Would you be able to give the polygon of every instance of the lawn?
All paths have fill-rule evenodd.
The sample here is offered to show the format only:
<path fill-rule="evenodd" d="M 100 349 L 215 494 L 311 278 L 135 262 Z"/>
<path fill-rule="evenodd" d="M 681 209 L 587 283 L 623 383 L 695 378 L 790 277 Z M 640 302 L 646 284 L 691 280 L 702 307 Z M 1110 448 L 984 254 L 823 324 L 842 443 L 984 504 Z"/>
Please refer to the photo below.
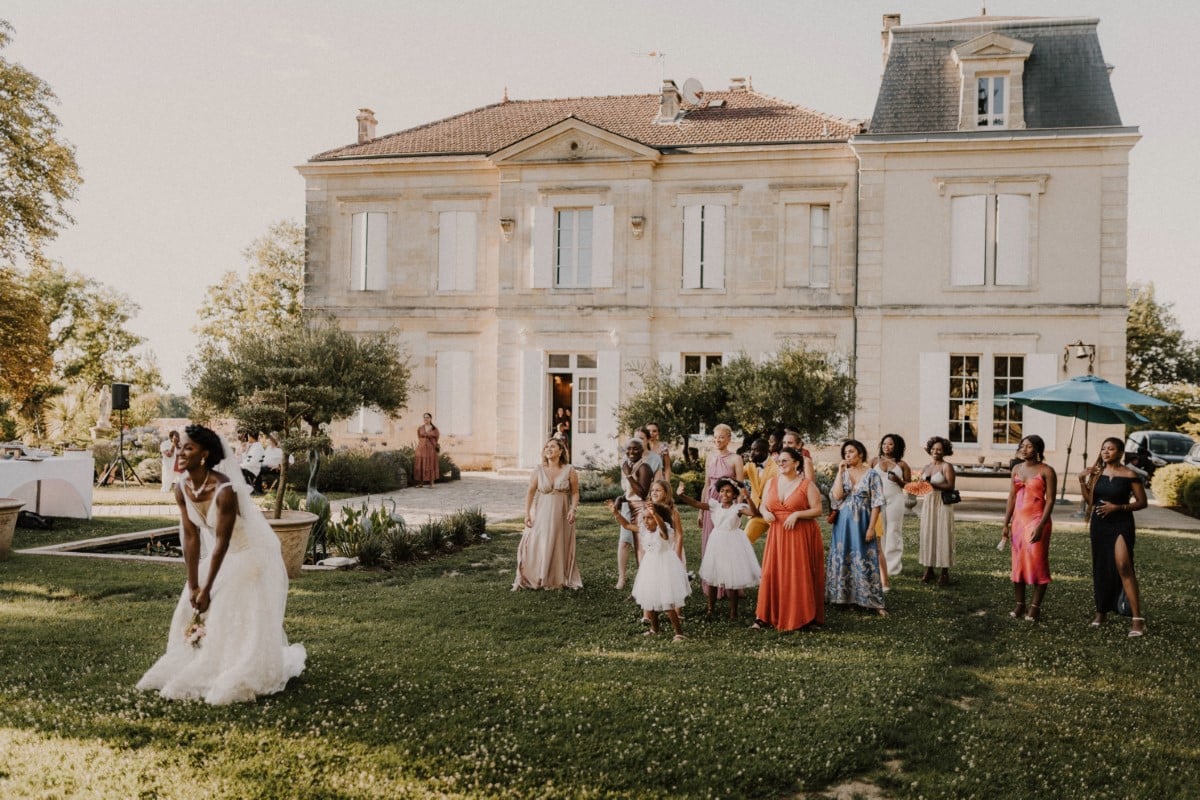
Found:
<path fill-rule="evenodd" d="M 895 580 L 888 619 L 832 609 L 822 631 L 796 634 L 750 632 L 751 602 L 738 623 L 702 621 L 703 600 L 694 594 L 687 608 L 686 642 L 672 644 L 669 636 L 644 638 L 634 605 L 615 589 L 615 532 L 603 512 L 589 507 L 580 522 L 579 555 L 586 588 L 576 593 L 509 592 L 519 530 L 497 525 L 492 542 L 391 572 L 310 572 L 291 584 L 288 634 L 308 647 L 308 670 L 282 693 L 253 704 L 222 708 L 167 702 L 131 688 L 164 647 L 166 624 L 183 579 L 181 567 L 15 554 L 0 570 L 0 796 L 137 798 L 650 797 L 807 797 L 852 784 L 867 797 L 1162 798 L 1194 796 L 1200 776 L 1196 731 L 1200 730 L 1200 631 L 1192 614 L 1200 561 L 1200 539 L 1191 533 L 1143 532 L 1136 551 L 1151 634 L 1128 640 L 1126 620 L 1091 629 L 1088 541 L 1082 532 L 1057 531 L 1051 553 L 1054 575 L 1039 625 L 1011 619 L 1006 555 L 995 552 L 996 524 L 960 524 L 954 585 L 941 589 L 917 583 L 915 520 L 909 521 L 905 574 Z M 689 522 L 689 554 L 698 558 L 698 536 Z"/>

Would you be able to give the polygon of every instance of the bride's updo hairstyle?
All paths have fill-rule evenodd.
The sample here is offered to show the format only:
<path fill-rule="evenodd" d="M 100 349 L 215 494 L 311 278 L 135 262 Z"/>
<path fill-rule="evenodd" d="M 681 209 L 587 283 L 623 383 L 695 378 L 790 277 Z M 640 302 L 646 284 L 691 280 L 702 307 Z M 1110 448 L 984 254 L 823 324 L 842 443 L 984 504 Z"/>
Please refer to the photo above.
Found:
<path fill-rule="evenodd" d="M 225 457 L 224 447 L 219 436 L 212 430 L 202 425 L 192 424 L 185 427 L 185 433 L 188 438 L 208 454 L 204 462 L 206 466 L 211 468 L 223 461 Z"/>

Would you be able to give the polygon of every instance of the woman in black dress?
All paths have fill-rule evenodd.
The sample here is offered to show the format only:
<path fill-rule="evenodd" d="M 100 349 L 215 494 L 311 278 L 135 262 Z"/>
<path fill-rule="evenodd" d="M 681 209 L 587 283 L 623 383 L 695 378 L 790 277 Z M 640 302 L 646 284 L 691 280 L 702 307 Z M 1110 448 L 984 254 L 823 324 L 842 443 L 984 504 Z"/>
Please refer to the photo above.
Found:
<path fill-rule="evenodd" d="M 1123 591 L 1132 619 L 1129 637 L 1139 637 L 1145 634 L 1145 620 L 1141 611 L 1137 577 L 1134 570 L 1135 525 L 1132 512 L 1145 508 L 1147 504 L 1145 489 L 1139 475 L 1121 463 L 1125 447 L 1119 438 L 1107 438 L 1101 445 L 1099 463 L 1079 475 L 1084 501 L 1092 508 L 1090 528 L 1096 613 L 1091 625 L 1096 628 L 1104 623 L 1109 612 L 1116 612 Z"/>

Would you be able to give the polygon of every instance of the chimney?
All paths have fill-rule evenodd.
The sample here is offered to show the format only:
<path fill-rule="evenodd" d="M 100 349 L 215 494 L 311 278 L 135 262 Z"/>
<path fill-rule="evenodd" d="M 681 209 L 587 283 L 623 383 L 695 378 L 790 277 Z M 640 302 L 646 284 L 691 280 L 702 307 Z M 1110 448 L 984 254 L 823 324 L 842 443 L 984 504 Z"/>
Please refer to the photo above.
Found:
<path fill-rule="evenodd" d="M 357 143 L 361 144 L 374 138 L 376 130 L 377 121 L 372 110 L 368 108 L 361 108 L 356 118 L 357 124 Z"/>
<path fill-rule="evenodd" d="M 734 92 L 742 92 L 747 91 L 748 86 L 746 77 L 731 77 L 730 82 L 729 91 Z"/>
<path fill-rule="evenodd" d="M 897 13 L 891 13 L 882 15 L 882 23 L 883 27 L 881 33 L 882 55 L 883 66 L 886 67 L 890 51 L 890 29 L 901 24 L 901 14 Z"/>
<path fill-rule="evenodd" d="M 670 79 L 663 79 L 662 92 L 660 103 L 660 111 L 657 123 L 672 123 L 676 121 L 681 109 L 681 95 L 675 82 Z"/>

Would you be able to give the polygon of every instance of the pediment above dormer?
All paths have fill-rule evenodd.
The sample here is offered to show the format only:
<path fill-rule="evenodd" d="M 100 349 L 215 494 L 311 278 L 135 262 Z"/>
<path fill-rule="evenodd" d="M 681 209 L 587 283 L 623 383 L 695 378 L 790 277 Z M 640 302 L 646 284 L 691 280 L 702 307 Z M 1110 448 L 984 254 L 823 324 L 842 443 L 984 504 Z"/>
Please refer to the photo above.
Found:
<path fill-rule="evenodd" d="M 490 159 L 497 164 L 518 164 L 593 163 L 647 161 L 658 162 L 660 151 L 571 116 L 491 154 Z"/>
<path fill-rule="evenodd" d="M 994 31 L 976 37 L 953 48 L 955 60 L 960 62 L 965 59 L 1019 58 L 1028 59 L 1034 44 L 1003 35 Z"/>

